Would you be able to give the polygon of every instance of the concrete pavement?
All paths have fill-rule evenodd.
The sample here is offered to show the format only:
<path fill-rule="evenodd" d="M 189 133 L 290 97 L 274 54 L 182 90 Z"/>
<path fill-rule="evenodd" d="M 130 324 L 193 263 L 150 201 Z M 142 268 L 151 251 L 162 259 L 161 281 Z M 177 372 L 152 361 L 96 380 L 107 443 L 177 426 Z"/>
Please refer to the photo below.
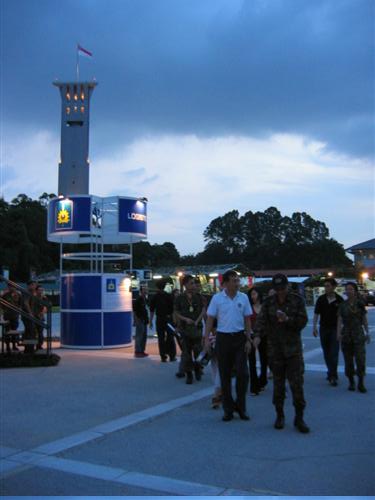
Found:
<path fill-rule="evenodd" d="M 273 429 L 274 412 L 271 402 L 271 383 L 259 397 L 248 397 L 248 409 L 252 418 L 250 422 L 235 420 L 226 424 L 221 421 L 221 412 L 210 409 L 211 382 L 208 368 L 201 382 L 189 386 L 174 377 L 178 363 L 159 363 L 156 341 L 149 340 L 148 350 L 155 354 L 143 359 L 133 359 L 133 348 L 105 351 L 83 351 L 55 350 L 62 358 L 58 367 L 9 370 L 1 370 L 1 495 L 276 495 L 375 495 L 374 429 L 373 418 L 375 407 L 375 343 L 368 346 L 368 394 L 348 393 L 343 375 L 337 388 L 330 387 L 325 380 L 325 370 L 318 339 L 312 338 L 310 325 L 303 333 L 306 364 L 305 388 L 307 404 L 306 419 L 312 430 L 311 434 L 301 436 L 293 427 L 293 410 L 290 396 L 286 403 L 287 426 L 282 432 Z M 369 308 L 369 320 L 374 335 L 375 308 Z"/>

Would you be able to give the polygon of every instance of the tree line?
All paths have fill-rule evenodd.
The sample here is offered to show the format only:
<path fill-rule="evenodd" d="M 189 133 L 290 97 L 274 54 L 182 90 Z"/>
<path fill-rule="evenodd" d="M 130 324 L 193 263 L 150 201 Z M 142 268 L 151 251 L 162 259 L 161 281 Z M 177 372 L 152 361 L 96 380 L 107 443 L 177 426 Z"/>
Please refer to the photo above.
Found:
<path fill-rule="evenodd" d="M 291 217 L 283 216 L 277 208 L 271 207 L 263 212 L 255 212 L 249 211 L 241 216 L 237 210 L 233 210 L 211 221 L 203 233 L 205 242 L 204 250 L 194 255 L 180 255 L 174 243 L 152 244 L 146 241 L 133 245 L 133 268 L 153 268 L 167 266 L 242 263 L 254 270 L 269 269 L 327 267 L 346 268 L 352 267 L 352 261 L 346 257 L 343 246 L 329 236 L 329 231 L 325 223 L 314 219 L 305 212 L 294 212 Z M 59 245 L 47 241 L 47 204 L 54 194 L 43 193 L 36 201 L 21 193 L 10 202 L 0 199 L 0 267 L 10 269 L 10 278 L 19 281 L 26 281 L 29 277 L 32 269 L 37 274 L 55 270 L 59 267 Z M 117 245 L 107 250 L 128 252 L 128 247 Z"/>

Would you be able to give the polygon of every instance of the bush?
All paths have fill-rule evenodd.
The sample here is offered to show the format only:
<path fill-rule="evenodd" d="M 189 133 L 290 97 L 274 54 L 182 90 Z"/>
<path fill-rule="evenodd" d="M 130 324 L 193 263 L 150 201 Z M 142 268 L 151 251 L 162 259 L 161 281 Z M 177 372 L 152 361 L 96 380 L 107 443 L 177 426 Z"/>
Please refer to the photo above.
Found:
<path fill-rule="evenodd" d="M 60 360 L 60 356 L 53 354 L 28 354 L 22 353 L 12 354 L 4 353 L 0 355 L 0 368 L 40 367 L 52 366 L 56 366 Z"/>

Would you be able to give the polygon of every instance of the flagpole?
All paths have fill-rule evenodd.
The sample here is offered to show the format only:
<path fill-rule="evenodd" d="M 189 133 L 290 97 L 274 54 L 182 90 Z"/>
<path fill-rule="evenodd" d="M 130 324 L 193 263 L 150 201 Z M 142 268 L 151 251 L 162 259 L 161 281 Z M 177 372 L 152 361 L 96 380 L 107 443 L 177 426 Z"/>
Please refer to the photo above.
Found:
<path fill-rule="evenodd" d="M 79 80 L 79 55 L 78 44 L 77 42 L 76 51 L 76 75 L 77 83 Z"/>

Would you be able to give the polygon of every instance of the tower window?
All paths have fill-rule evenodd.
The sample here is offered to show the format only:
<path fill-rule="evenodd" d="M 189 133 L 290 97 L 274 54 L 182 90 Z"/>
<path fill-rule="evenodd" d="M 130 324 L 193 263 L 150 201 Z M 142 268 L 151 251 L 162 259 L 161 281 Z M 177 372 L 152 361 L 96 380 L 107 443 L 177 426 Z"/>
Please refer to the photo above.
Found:
<path fill-rule="evenodd" d="M 77 120 L 71 120 L 66 122 L 66 126 L 69 127 L 83 126 L 83 121 Z"/>
<path fill-rule="evenodd" d="M 76 94 L 74 94 L 74 100 L 77 101 L 78 99 L 78 95 Z"/>
<path fill-rule="evenodd" d="M 85 109 L 84 106 L 81 106 L 80 111 L 81 109 L 81 113 L 84 113 Z"/>
<path fill-rule="evenodd" d="M 84 88 L 82 84 L 80 87 L 80 96 L 82 101 L 84 101 L 85 96 L 84 92 Z"/>
<path fill-rule="evenodd" d="M 66 98 L 69 102 L 71 98 L 70 92 L 70 88 L 69 84 L 66 88 Z"/>
<path fill-rule="evenodd" d="M 74 112 L 77 112 L 78 111 L 78 107 L 76 106 L 74 106 Z"/>
<path fill-rule="evenodd" d="M 66 114 L 69 115 L 71 110 L 69 106 L 67 107 L 66 108 Z"/>

